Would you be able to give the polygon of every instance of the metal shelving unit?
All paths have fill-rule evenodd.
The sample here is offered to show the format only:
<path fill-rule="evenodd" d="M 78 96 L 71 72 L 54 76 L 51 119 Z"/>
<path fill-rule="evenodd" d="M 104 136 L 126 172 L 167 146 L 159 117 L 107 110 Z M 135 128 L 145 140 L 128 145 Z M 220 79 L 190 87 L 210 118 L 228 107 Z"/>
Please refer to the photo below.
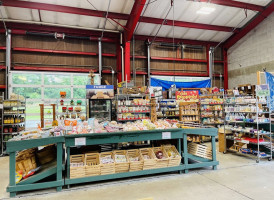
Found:
<path fill-rule="evenodd" d="M 237 95 L 232 97 L 226 97 L 224 103 L 224 107 L 229 106 L 233 106 L 233 111 L 229 111 L 225 108 L 224 132 L 226 141 L 228 140 L 233 141 L 233 145 L 231 147 L 227 147 L 227 144 L 224 145 L 226 150 L 224 153 L 227 151 L 256 156 L 256 162 L 260 162 L 260 158 L 268 158 L 268 160 L 272 160 L 272 144 L 271 140 L 272 136 L 271 129 L 271 113 L 268 111 L 260 111 L 258 107 L 263 107 L 260 105 L 266 105 L 270 102 L 270 97 L 268 96 L 265 97 L 267 102 L 260 102 L 259 98 L 256 93 L 255 99 L 253 102 L 233 103 L 230 102 L 229 98 L 234 99 L 242 97 L 241 95 Z M 252 106 L 256 106 L 256 111 L 252 110 L 253 111 L 237 111 L 236 107 L 245 106 L 246 108 Z M 227 114 L 233 114 L 242 115 L 243 119 L 228 120 Z M 260 132 L 260 126 L 264 124 L 269 124 L 269 131 Z M 265 149 L 269 149 L 269 154 L 263 154 L 261 150 L 263 146 Z M 259 115 L 263 114 L 269 115 L 265 118 L 260 118 L 266 121 L 260 121 Z M 226 130 L 232 131 L 233 136 L 230 135 L 228 136 L 225 134 Z M 226 125 L 234 125 L 234 128 L 226 128 Z M 262 141 L 262 138 L 267 138 L 271 141 Z M 243 128 L 235 128 L 237 125 Z M 246 125 L 252 125 L 247 129 Z M 253 113 L 253 118 L 247 115 L 252 115 Z M 250 96 L 251 99 L 254 99 L 254 97 Z M 250 137 L 242 137 L 247 135 Z M 242 147 L 247 146 L 247 149 Z M 254 119 L 254 113 L 256 118 Z M 255 139 L 255 141 L 250 139 Z M 235 107 L 236 111 L 234 111 Z"/>
<path fill-rule="evenodd" d="M 82 101 L 81 105 L 77 105 L 77 104 L 78 103 L 74 102 L 75 105 L 71 105 L 69 102 L 71 100 L 67 99 L 61 99 L 64 100 L 64 104 L 62 106 L 58 100 L 56 103 L 56 118 L 58 119 L 62 117 L 62 116 L 67 117 L 65 116 L 70 116 L 69 119 L 70 117 L 71 119 L 71 114 L 75 114 L 76 116 L 77 119 L 78 117 L 78 115 L 85 114 L 86 114 L 87 117 L 87 103 L 85 102 L 83 103 Z M 73 108 L 73 111 L 71 112 L 67 109 L 70 107 L 81 107 L 81 111 L 80 112 L 76 112 Z M 67 107 L 66 112 L 63 112 L 62 107 Z M 65 102 L 66 100 L 67 102 Z"/>
<path fill-rule="evenodd" d="M 12 138 L 13 136 L 17 135 L 20 131 L 25 130 L 26 124 L 26 101 L 16 100 L 11 100 L 7 99 L 9 100 L 3 100 L 3 108 L 1 112 L 2 116 L 1 118 L 0 116 L 2 123 L 2 129 L 1 127 L 2 132 L 1 137 L 1 155 L 7 154 L 6 153 L 6 144 L 7 140 Z M 9 117 L 13 119 L 14 121 L 13 123 L 3 123 L 5 122 L 4 118 L 6 118 Z M 14 118 L 17 118 L 21 116 L 23 116 L 24 121 L 20 122 L 15 122 L 15 120 Z M 19 129 L 15 127 L 17 125 L 23 125 L 23 129 L 19 131 Z M 7 105 L 7 102 L 12 102 L 16 104 L 16 105 L 13 106 Z M 22 110 L 22 113 L 19 112 L 19 110 Z M 9 130 L 11 129 L 12 131 Z M 1 110 L 1 106 L 0 108 Z"/>

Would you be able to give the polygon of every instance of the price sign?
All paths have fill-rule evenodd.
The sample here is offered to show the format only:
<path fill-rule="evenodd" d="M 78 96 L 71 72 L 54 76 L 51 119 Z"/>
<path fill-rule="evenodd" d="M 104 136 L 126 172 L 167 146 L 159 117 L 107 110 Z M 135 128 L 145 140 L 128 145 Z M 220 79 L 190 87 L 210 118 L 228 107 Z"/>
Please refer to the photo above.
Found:
<path fill-rule="evenodd" d="M 86 145 L 86 138 L 84 137 L 80 137 L 82 138 L 75 138 L 75 146 L 82 146 Z"/>
<path fill-rule="evenodd" d="M 162 139 L 171 139 L 171 132 L 162 132 Z"/>

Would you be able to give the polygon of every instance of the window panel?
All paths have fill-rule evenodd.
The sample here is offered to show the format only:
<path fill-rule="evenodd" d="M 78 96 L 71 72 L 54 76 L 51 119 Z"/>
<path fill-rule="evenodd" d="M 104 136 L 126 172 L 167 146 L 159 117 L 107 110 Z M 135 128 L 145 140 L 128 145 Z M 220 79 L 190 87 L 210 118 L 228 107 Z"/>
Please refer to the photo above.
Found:
<path fill-rule="evenodd" d="M 44 98 L 47 99 L 59 99 L 60 97 L 60 91 L 65 91 L 66 93 L 66 98 L 69 99 L 71 98 L 71 89 L 69 88 L 54 88 L 46 87 L 44 90 Z"/>
<path fill-rule="evenodd" d="M 21 95 L 28 99 L 41 99 L 41 88 L 25 87 L 14 87 L 12 91 L 13 91 L 13 93 Z"/>
<path fill-rule="evenodd" d="M 44 84 L 47 85 L 71 85 L 71 76 L 69 75 L 52 74 L 45 74 L 44 77 Z"/>
<path fill-rule="evenodd" d="M 41 74 L 35 73 L 26 74 L 24 73 L 13 73 L 12 78 L 12 83 L 15 84 L 19 84 L 23 85 L 21 84 L 30 85 L 41 85 Z"/>
<path fill-rule="evenodd" d="M 75 99 L 76 98 L 81 99 L 85 99 L 86 97 L 86 89 L 84 88 L 73 88 L 73 98 Z"/>

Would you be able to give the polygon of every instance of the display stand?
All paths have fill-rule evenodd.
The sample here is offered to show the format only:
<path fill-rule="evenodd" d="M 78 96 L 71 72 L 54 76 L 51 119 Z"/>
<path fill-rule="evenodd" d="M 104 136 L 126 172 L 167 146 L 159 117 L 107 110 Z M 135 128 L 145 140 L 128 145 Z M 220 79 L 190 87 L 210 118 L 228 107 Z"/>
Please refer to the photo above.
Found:
<path fill-rule="evenodd" d="M 46 104 L 39 104 L 40 108 L 40 116 L 41 128 L 44 128 L 45 126 L 45 119 L 52 119 L 52 121 L 56 120 L 56 104 L 44 105 Z M 45 118 L 45 109 L 51 109 L 52 107 L 52 113 L 53 117 L 51 118 Z M 49 107 L 50 108 L 45 108 L 45 107 Z"/>
<path fill-rule="evenodd" d="M 56 191 L 61 191 L 64 184 L 64 181 L 62 175 L 63 153 L 63 149 L 64 137 L 63 136 L 59 137 L 55 137 L 38 139 L 18 141 L 11 141 L 7 142 L 7 148 L 6 150 L 9 154 L 9 172 L 10 182 L 6 192 L 10 192 L 10 197 L 15 197 L 17 192 L 24 191 L 41 189 L 48 188 L 52 188 L 56 187 Z M 48 145 L 51 144 L 57 144 L 57 161 L 46 166 L 42 166 L 42 169 L 32 176 L 26 179 L 21 181 L 16 185 L 16 152 L 23 150 L 37 147 L 42 146 Z M 56 181 L 41 182 L 39 181 L 47 177 L 54 175 L 56 173 Z"/>
<path fill-rule="evenodd" d="M 65 180 L 65 184 L 68 185 L 80 183 L 106 180 L 122 178 L 153 174 L 175 171 L 187 173 L 189 169 L 204 167 L 209 166 L 213 166 L 213 169 L 216 169 L 219 163 L 216 159 L 216 153 L 215 138 L 217 135 L 217 129 L 213 128 L 206 128 L 204 129 L 175 129 L 157 130 L 139 131 L 125 132 L 121 132 L 98 134 L 67 135 L 65 138 L 66 142 L 65 145 L 67 149 L 67 172 Z M 130 172 L 118 173 L 106 175 L 101 175 L 85 177 L 77 178 L 70 178 L 70 148 L 77 146 L 77 141 L 80 137 L 83 142 L 82 145 L 90 145 L 111 144 L 118 143 L 150 140 L 154 141 L 168 139 L 177 139 L 177 148 L 178 152 L 182 155 L 183 161 L 179 166 L 173 167 L 169 167 L 153 169 Z M 187 135 L 203 135 L 212 137 L 211 141 L 212 149 L 212 160 L 208 159 L 199 157 L 188 153 L 187 140 Z M 198 163 L 189 164 L 188 159 L 191 159 L 198 162 Z M 181 145 L 183 148 L 183 154 L 182 152 Z M 181 142 L 183 139 L 183 145 Z"/>

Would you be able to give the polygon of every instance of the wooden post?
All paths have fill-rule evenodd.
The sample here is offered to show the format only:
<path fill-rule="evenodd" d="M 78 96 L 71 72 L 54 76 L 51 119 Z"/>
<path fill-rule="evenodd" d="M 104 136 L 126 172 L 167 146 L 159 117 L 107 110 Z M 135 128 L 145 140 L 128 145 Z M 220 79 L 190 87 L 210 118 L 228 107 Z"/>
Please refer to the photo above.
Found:
<path fill-rule="evenodd" d="M 260 85 L 261 84 L 260 75 L 261 72 L 259 71 L 257 71 L 257 85 Z"/>
<path fill-rule="evenodd" d="M 156 106 L 156 99 L 155 98 L 151 98 L 151 122 L 153 122 L 157 121 L 157 117 Z"/>
<path fill-rule="evenodd" d="M 51 104 L 51 105 L 53 108 L 53 121 L 57 120 L 56 119 L 56 104 Z"/>
<path fill-rule="evenodd" d="M 39 104 L 40 108 L 40 118 L 41 124 L 41 128 L 44 128 L 44 104 Z"/>

